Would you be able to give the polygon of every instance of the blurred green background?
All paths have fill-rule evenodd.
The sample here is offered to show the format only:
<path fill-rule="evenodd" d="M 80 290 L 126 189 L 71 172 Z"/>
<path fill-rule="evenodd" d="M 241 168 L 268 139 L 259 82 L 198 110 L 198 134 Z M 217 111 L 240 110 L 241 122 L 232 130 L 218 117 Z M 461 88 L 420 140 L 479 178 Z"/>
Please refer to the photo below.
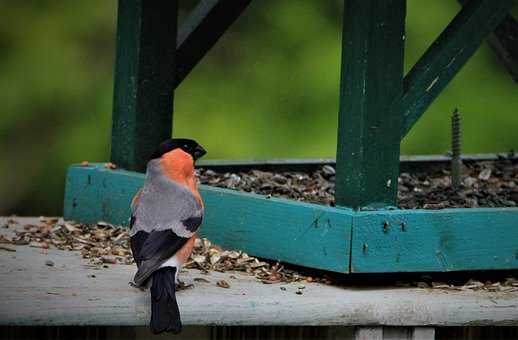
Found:
<path fill-rule="evenodd" d="M 116 17 L 116 0 L 61 1 L 41 0 L 0 0 L 0 110 L 0 214 L 41 215 L 61 215 L 65 173 L 68 165 L 85 160 L 106 162 L 109 158 Z M 208 159 L 259 159 L 293 157 L 335 157 L 339 78 L 342 4 L 335 0 L 256 0 L 177 90 L 175 98 L 174 135 L 193 137 L 209 150 Z M 444 154 L 449 148 L 450 113 L 457 106 L 463 115 L 464 153 L 504 152 L 518 147 L 518 88 L 487 46 L 483 45 L 402 143 L 402 154 Z M 408 0 L 405 65 L 407 71 L 460 9 L 455 0 Z M 181 1 L 181 20 L 196 1 Z"/>

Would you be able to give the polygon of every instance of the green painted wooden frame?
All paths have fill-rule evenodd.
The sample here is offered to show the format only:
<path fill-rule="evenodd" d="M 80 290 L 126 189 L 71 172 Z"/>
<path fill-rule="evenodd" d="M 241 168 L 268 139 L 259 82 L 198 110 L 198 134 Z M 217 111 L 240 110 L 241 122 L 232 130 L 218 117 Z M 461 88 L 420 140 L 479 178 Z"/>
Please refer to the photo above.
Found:
<path fill-rule="evenodd" d="M 350 245 L 353 211 L 262 196 L 206 186 L 201 186 L 200 191 L 205 204 L 205 216 L 201 231 L 201 235 L 224 247 L 232 249 L 242 249 L 254 255 L 267 258 L 312 267 L 341 272 L 348 272 L 350 263 Z M 130 213 L 129 206 L 131 199 L 143 183 L 144 174 L 122 170 L 110 170 L 102 165 L 92 165 L 87 167 L 72 166 L 68 172 L 64 206 L 64 218 L 89 223 L 94 223 L 101 220 L 117 224 L 128 225 Z"/>
<path fill-rule="evenodd" d="M 429 210 L 396 210 L 360 211 L 299 202 L 205 186 L 201 186 L 201 193 L 206 205 L 206 215 L 201 230 L 201 235 L 228 249 L 242 249 L 253 255 L 294 264 L 343 273 L 412 272 L 430 272 L 497 269 L 518 269 L 518 208 L 496 208 Z M 70 167 L 67 178 L 64 208 L 64 219 L 93 223 L 100 221 L 126 225 L 130 216 L 129 205 L 132 197 L 143 183 L 144 174 L 122 170 L 111 170 L 100 164 L 94 164 L 86 167 L 78 165 Z"/>
<path fill-rule="evenodd" d="M 342 69 L 336 167 L 337 171 L 336 208 L 267 197 L 205 186 L 200 190 L 206 205 L 206 216 L 200 233 L 224 247 L 244 250 L 256 256 L 343 273 L 412 272 L 501 269 L 518 269 L 518 209 L 453 209 L 436 211 L 387 209 L 396 206 L 397 178 L 399 171 L 399 142 L 470 57 L 488 34 L 504 19 L 516 0 L 469 0 L 407 75 L 403 77 L 404 27 L 406 0 L 345 0 Z M 177 0 L 119 0 L 118 31 L 111 160 L 124 169 L 143 171 L 149 155 L 160 141 L 172 135 L 173 91 L 251 1 L 203 0 L 190 15 L 177 35 Z M 68 172 L 64 208 L 64 218 L 89 223 L 101 220 L 118 224 L 128 224 L 130 199 L 142 184 L 145 175 L 123 170 L 111 170 L 100 165 L 72 166 Z"/>
<path fill-rule="evenodd" d="M 111 161 L 128 170 L 144 171 L 147 160 L 158 144 L 172 134 L 173 91 L 217 41 L 225 31 L 247 7 L 251 0 L 228 1 L 222 0 L 202 0 L 183 23 L 182 27 L 177 31 L 177 18 L 178 0 L 118 0 L 117 44 L 112 133 Z"/>
<path fill-rule="evenodd" d="M 496 28 L 516 2 L 515 0 L 471 0 L 465 4 L 451 22 L 433 43 L 403 79 L 404 26 L 406 1 L 402 0 L 345 0 L 342 67 L 340 91 L 340 108 L 338 125 L 336 199 L 337 204 L 358 209 L 375 209 L 397 206 L 396 197 L 400 142 L 437 97 L 474 53 L 488 34 Z"/>
<path fill-rule="evenodd" d="M 360 209 L 377 209 L 397 206 L 397 177 L 399 173 L 400 141 L 476 50 L 486 36 L 504 19 L 516 0 L 469 0 L 404 78 L 403 70 L 406 0 L 344 0 L 343 47 L 336 163 L 336 205 Z M 116 67 L 111 160 L 125 169 L 143 171 L 148 157 L 159 142 L 172 135 L 173 91 L 252 1 L 202 0 L 185 20 L 177 36 L 177 0 L 169 1 L 119 0 Z"/>

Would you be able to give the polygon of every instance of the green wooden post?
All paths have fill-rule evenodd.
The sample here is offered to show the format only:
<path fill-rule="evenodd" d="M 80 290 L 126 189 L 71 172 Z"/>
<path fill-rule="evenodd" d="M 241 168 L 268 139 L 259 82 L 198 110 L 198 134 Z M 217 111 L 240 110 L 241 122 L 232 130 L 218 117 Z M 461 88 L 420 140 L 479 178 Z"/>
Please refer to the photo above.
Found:
<path fill-rule="evenodd" d="M 177 0 L 119 0 L 117 35 L 117 48 L 113 113 L 111 160 L 122 168 L 140 171 L 144 170 L 148 158 L 159 143 L 166 138 L 170 138 L 172 130 L 172 121 L 177 21 Z"/>
<path fill-rule="evenodd" d="M 377 1 L 373 0 L 345 0 L 344 23 L 338 135 L 336 175 L 336 205 L 358 208 L 378 208 L 396 205 L 397 181 L 399 170 L 400 134 L 402 123 L 402 116 L 400 111 L 391 104 L 402 96 L 404 37 L 404 24 L 406 9 L 404 0 Z"/>

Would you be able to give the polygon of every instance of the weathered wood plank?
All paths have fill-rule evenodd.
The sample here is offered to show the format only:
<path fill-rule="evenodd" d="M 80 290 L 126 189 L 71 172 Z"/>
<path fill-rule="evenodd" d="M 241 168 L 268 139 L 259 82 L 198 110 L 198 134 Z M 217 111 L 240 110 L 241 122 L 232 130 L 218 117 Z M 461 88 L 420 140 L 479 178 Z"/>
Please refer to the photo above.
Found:
<path fill-rule="evenodd" d="M 337 205 L 355 208 L 395 206 L 397 193 L 397 177 L 399 173 L 400 132 L 402 120 L 399 108 L 390 106 L 394 99 L 402 96 L 404 22 L 406 9 L 404 0 L 377 1 L 369 0 L 345 0 L 341 76 L 336 175 L 336 199 Z"/>
<path fill-rule="evenodd" d="M 208 52 L 223 34 L 247 7 L 252 0 L 239 0 L 235 1 L 217 0 L 202 0 L 192 11 L 182 25 L 178 34 L 175 82 L 175 87 L 177 87 Z"/>
<path fill-rule="evenodd" d="M 394 105 L 401 108 L 404 120 L 401 138 L 404 138 L 409 131 L 430 105 L 478 48 L 486 36 L 501 22 L 515 2 L 514 0 L 502 0 L 498 1 L 488 0 L 470 0 L 460 11 L 404 78 L 404 94 L 401 102 L 395 101 Z"/>
<path fill-rule="evenodd" d="M 143 170 L 149 157 L 159 143 L 171 136 L 173 103 L 177 14 L 177 0 L 158 0 L 154 1 L 136 0 L 119 0 L 117 35 L 117 48 L 112 129 L 111 160 L 120 167 L 132 170 Z"/>
<path fill-rule="evenodd" d="M 382 337 L 379 339 L 388 340 L 434 340 L 435 336 L 435 329 L 432 327 L 382 327 Z"/>
<path fill-rule="evenodd" d="M 434 340 L 435 338 L 435 328 L 431 327 L 414 327 L 413 329 L 412 336 L 412 340 Z"/>
<path fill-rule="evenodd" d="M 220 190 L 209 187 L 203 187 L 201 191 L 205 204 L 206 213 L 203 224 L 201 234 L 224 247 L 242 249 L 251 254 L 257 256 L 315 268 L 345 273 L 349 271 L 350 242 L 352 222 L 352 215 L 347 211 L 316 205 L 273 198 L 267 199 L 258 195 L 245 194 L 228 190 Z"/>
<path fill-rule="evenodd" d="M 225 247 L 242 249 L 253 255 L 300 265 L 346 273 L 349 267 L 349 261 L 352 216 L 350 211 L 323 206 L 261 196 L 205 186 L 201 186 L 200 191 L 205 203 L 205 216 L 200 235 L 207 237 Z M 71 167 L 67 179 L 64 210 L 64 218 L 86 222 L 107 221 L 119 224 L 128 224 L 130 199 L 143 183 L 144 175 L 123 170 L 115 171 L 100 166 L 80 167 Z"/>
<path fill-rule="evenodd" d="M 37 326 L 2 326 L 0 329 L 0 340 L 26 340 L 30 339 L 47 340 L 113 340 L 117 339 L 132 340 L 142 340 L 149 338 L 137 337 L 137 327 L 111 326 L 112 327 L 100 326 L 86 326 L 82 327 L 70 326 L 55 327 Z M 181 337 L 174 340 L 194 339 Z M 203 328 L 199 327 L 191 326 L 186 328 Z M 148 330 L 147 333 L 150 335 L 152 331 Z"/>
<path fill-rule="evenodd" d="M 518 269 L 518 208 L 474 208 L 468 209 L 423 210 L 400 210 L 377 212 L 364 212 L 354 217 L 351 271 L 359 273 L 386 272 L 435 272 L 469 270 Z"/>
<path fill-rule="evenodd" d="M 355 333 L 354 340 L 383 340 L 383 328 L 381 327 L 358 327 Z"/>
<path fill-rule="evenodd" d="M 195 288 L 178 292 L 178 299 L 184 325 L 289 325 L 294 326 L 325 325 L 360 326 L 370 325 L 389 326 L 441 325 L 446 326 L 468 325 L 473 326 L 502 325 L 518 326 L 518 315 L 515 310 L 518 303 L 518 292 L 509 293 L 480 291 L 447 291 L 412 288 L 359 288 L 306 283 L 303 295 L 295 294 L 299 283 L 266 285 L 247 275 L 231 272 L 225 273 L 211 272 L 207 275 L 191 269 L 181 277 L 188 283 L 194 283 Z M 113 265 L 104 269 L 96 269 L 80 256 L 79 252 L 66 252 L 52 249 L 43 250 L 26 246 L 16 246 L 16 252 L 0 256 L 0 325 L 50 326 L 63 325 L 86 326 L 146 326 L 149 321 L 149 292 L 142 292 L 127 285 L 137 268 L 132 265 Z M 219 288 L 215 283 L 222 278 L 231 284 L 229 289 Z M 20 223 L 34 223 L 36 219 L 20 218 Z M 210 283 L 192 281 L 197 277 L 208 279 Z M 0 228 L 1 235 L 12 231 L 5 228 Z M 54 261 L 54 266 L 50 267 L 44 264 L 48 260 Z M 5 223 L 6 218 L 0 218 L 0 224 Z"/>

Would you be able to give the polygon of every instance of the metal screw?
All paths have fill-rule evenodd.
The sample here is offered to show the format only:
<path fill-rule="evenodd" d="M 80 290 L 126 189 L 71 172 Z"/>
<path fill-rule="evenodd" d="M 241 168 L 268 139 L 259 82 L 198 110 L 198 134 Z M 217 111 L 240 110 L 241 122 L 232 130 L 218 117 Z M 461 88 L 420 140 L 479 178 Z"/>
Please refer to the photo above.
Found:
<path fill-rule="evenodd" d="M 363 253 L 366 254 L 368 250 L 368 246 L 365 242 L 363 245 Z"/>
<path fill-rule="evenodd" d="M 401 229 L 404 233 L 406 230 L 406 223 L 405 222 L 401 222 Z"/>
<path fill-rule="evenodd" d="M 451 139 L 452 137 L 451 144 L 452 151 L 451 166 L 451 177 L 452 185 L 455 189 L 459 187 L 461 182 L 461 169 L 462 165 L 461 156 L 461 122 L 460 113 L 456 107 L 451 118 Z"/>
<path fill-rule="evenodd" d="M 383 223 L 383 230 L 386 234 L 387 233 L 389 229 L 389 225 L 390 225 L 388 221 L 385 220 Z"/>

